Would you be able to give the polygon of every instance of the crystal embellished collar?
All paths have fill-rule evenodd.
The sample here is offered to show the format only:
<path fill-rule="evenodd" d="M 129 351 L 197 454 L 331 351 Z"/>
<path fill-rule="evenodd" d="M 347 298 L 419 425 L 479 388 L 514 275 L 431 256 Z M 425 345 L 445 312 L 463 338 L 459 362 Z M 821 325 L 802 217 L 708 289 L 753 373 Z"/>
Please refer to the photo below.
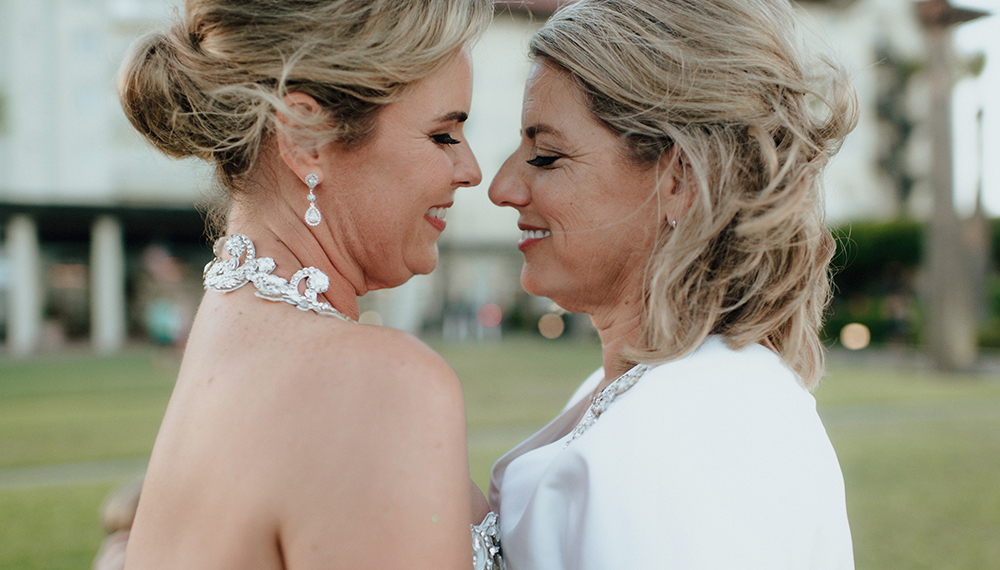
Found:
<path fill-rule="evenodd" d="M 235 234 L 218 240 L 213 251 L 218 252 L 220 243 L 225 240 L 225 250 L 231 257 L 224 260 L 217 257 L 207 264 L 203 272 L 205 289 L 226 293 L 233 291 L 250 282 L 256 287 L 256 296 L 272 301 L 289 303 L 304 311 L 311 310 L 322 315 L 336 317 L 349 322 L 357 322 L 333 307 L 330 303 L 318 300 L 317 296 L 329 289 L 329 277 L 320 270 L 313 267 L 307 267 L 295 272 L 290 282 L 280 277 L 271 274 L 275 268 L 274 259 L 265 257 L 257 258 L 254 246 L 249 238 L 241 234 Z M 305 279 L 305 292 L 300 294 L 299 285 Z M 245 259 L 241 265 L 240 258 Z"/>
<path fill-rule="evenodd" d="M 595 423 L 598 418 L 602 415 L 616 398 L 634 386 L 638 381 L 652 366 L 644 364 L 638 364 L 605 387 L 599 394 L 591 398 L 591 403 L 580 422 L 573 430 L 566 441 L 565 446 L 569 446 L 570 443 L 581 435 Z"/>

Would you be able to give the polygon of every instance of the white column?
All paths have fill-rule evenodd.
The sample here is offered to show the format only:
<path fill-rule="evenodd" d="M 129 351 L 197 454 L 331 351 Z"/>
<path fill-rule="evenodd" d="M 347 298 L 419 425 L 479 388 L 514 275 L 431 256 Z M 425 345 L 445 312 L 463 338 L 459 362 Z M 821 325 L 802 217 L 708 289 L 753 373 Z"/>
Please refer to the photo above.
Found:
<path fill-rule="evenodd" d="M 43 310 L 43 294 L 40 276 L 40 250 L 36 223 L 30 216 L 19 215 L 11 218 L 8 223 L 7 236 L 8 252 L 12 267 L 12 271 L 9 295 L 9 307 L 8 338 L 12 353 L 16 355 L 28 354 L 37 349 L 41 338 Z"/>
<path fill-rule="evenodd" d="M 113 216 L 102 216 L 95 220 L 92 229 L 90 263 L 91 293 L 91 339 L 94 347 L 97 351 L 106 353 L 118 350 L 124 346 L 126 333 L 125 259 L 121 223 Z"/>
<path fill-rule="evenodd" d="M 930 112 L 927 119 L 933 147 L 932 166 L 929 180 L 933 189 L 934 207 L 926 238 L 926 268 L 929 278 L 929 305 L 927 315 L 927 350 L 936 368 L 940 370 L 970 370 L 974 365 L 978 356 L 977 325 L 969 273 L 964 263 L 968 253 L 961 237 L 960 221 L 954 209 L 951 113 L 955 63 L 953 59 L 952 31 L 944 25 L 934 25 L 927 28 L 928 57 L 926 71 L 930 85 Z"/>

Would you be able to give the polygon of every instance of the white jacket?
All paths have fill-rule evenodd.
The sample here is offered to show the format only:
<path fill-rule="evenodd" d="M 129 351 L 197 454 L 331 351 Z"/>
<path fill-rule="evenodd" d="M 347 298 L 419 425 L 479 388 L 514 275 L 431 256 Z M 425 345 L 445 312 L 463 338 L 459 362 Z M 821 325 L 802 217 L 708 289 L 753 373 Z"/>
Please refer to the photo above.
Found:
<path fill-rule="evenodd" d="M 719 338 L 711 337 L 690 356 L 650 369 L 631 389 L 620 395 L 586 432 L 566 446 L 566 437 L 590 403 L 586 397 L 604 377 L 600 369 L 586 380 L 563 412 L 547 426 L 499 459 L 493 468 L 489 502 L 500 517 L 501 545 L 508 570 L 664 569 L 669 570 L 852 570 L 853 554 L 845 504 L 843 477 L 836 456 L 815 409 L 815 401 L 775 353 L 757 344 L 736 353 Z"/>

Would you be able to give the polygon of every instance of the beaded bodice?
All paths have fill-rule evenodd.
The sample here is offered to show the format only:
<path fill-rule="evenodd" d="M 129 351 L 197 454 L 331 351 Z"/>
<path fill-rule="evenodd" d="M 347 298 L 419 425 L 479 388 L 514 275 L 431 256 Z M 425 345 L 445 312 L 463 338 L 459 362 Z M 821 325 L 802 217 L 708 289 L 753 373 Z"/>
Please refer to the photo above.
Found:
<path fill-rule="evenodd" d="M 505 566 L 501 555 L 500 544 L 499 520 L 496 513 L 490 511 L 479 525 L 472 525 L 473 570 L 504 570 Z"/>

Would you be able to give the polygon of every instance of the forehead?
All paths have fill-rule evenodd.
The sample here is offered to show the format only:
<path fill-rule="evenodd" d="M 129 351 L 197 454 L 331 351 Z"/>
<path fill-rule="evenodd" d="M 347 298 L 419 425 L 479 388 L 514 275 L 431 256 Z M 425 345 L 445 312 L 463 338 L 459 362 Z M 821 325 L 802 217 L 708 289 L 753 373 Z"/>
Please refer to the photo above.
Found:
<path fill-rule="evenodd" d="M 383 117 L 388 118 L 410 118 L 416 120 L 435 120 L 439 118 L 450 120 L 460 112 L 468 113 L 471 104 L 472 88 L 472 67 L 471 56 L 467 48 L 460 51 L 434 73 L 413 85 L 401 100 L 388 104 L 383 110 Z"/>
<path fill-rule="evenodd" d="M 533 65 L 525 87 L 522 117 L 522 132 L 529 140 L 543 134 L 550 139 L 557 139 L 574 147 L 608 146 L 617 144 L 618 139 L 594 117 L 586 101 L 585 94 L 579 84 L 568 71 L 539 57 Z"/>
<path fill-rule="evenodd" d="M 547 61 L 543 58 L 539 58 L 533 63 L 525 85 L 523 113 L 550 113 L 564 108 L 567 115 L 577 114 L 581 111 L 587 111 L 583 93 L 579 86 L 568 71 Z"/>

